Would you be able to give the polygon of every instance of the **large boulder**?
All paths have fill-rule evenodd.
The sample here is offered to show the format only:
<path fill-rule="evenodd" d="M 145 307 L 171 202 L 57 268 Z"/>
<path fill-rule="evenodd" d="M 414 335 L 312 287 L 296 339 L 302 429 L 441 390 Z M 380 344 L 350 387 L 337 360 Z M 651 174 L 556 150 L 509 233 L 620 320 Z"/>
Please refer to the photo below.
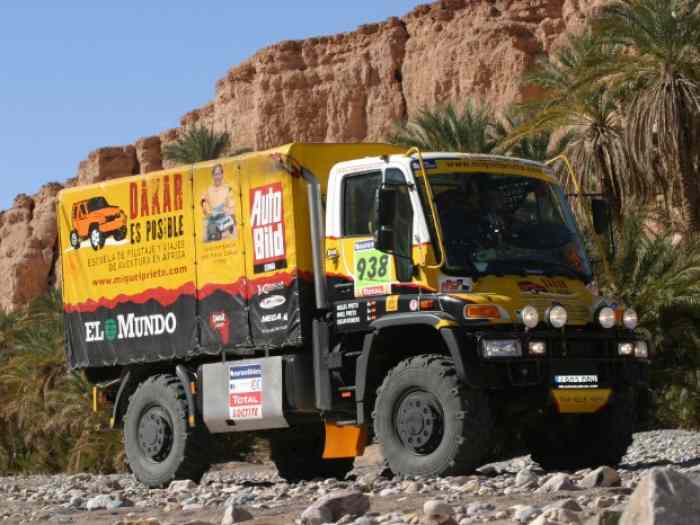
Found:
<path fill-rule="evenodd" d="M 620 520 L 620 525 L 687 525 L 700 522 L 700 486 L 684 475 L 670 468 L 653 468 L 641 481 L 631 496 Z"/>

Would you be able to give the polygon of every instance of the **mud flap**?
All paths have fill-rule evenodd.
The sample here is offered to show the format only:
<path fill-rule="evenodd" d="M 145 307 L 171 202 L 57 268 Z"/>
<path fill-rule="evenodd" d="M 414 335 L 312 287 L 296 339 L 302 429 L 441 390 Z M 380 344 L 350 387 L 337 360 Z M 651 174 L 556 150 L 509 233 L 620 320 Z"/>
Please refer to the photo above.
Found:
<path fill-rule="evenodd" d="M 323 455 L 323 459 L 353 458 L 363 454 L 367 440 L 367 436 L 366 425 L 348 425 L 340 426 L 332 422 L 325 422 L 325 435 Z"/>
<path fill-rule="evenodd" d="M 200 368 L 202 391 L 202 409 L 203 421 L 210 432 L 217 433 L 284 428 L 290 427 L 284 416 L 283 405 L 283 393 L 282 356 L 205 364 Z"/>

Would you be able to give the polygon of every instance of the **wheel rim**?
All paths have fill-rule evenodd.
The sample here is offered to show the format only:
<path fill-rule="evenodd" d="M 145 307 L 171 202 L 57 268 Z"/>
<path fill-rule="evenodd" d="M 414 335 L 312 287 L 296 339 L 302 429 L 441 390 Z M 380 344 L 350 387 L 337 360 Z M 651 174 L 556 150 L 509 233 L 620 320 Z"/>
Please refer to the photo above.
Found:
<path fill-rule="evenodd" d="M 172 448 L 172 439 L 173 435 L 172 424 L 166 412 L 159 406 L 153 406 L 143 412 L 139 421 L 138 431 L 139 445 L 144 455 L 149 459 L 155 462 L 161 462 L 168 456 Z"/>
<path fill-rule="evenodd" d="M 94 246 L 98 246 L 100 243 L 100 234 L 99 230 L 95 228 L 95 229 L 92 230 L 91 235 L 91 241 L 93 245 Z"/>
<path fill-rule="evenodd" d="M 416 455 L 428 455 L 437 449 L 442 439 L 444 431 L 444 415 L 440 402 L 434 394 L 417 388 L 405 394 L 395 405 L 394 418 L 394 427 L 400 441 L 405 448 Z"/>

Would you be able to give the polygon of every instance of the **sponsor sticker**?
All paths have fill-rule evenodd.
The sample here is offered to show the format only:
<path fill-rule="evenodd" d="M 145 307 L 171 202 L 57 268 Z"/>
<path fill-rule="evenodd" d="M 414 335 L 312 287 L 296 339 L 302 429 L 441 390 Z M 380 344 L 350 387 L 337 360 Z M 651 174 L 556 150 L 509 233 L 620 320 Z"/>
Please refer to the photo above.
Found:
<path fill-rule="evenodd" d="M 419 304 L 417 299 L 412 299 L 409 303 L 409 309 L 412 311 L 417 311 L 419 307 Z"/>
<path fill-rule="evenodd" d="M 467 293 L 472 291 L 474 283 L 472 278 L 468 277 L 452 277 L 448 278 L 442 276 L 439 280 L 440 291 L 448 293 Z"/>
<path fill-rule="evenodd" d="M 210 314 L 209 319 L 209 324 L 210 328 L 218 333 L 220 337 L 223 344 L 227 344 L 229 341 L 229 327 L 230 323 L 228 315 L 225 311 L 215 311 Z"/>
<path fill-rule="evenodd" d="M 274 183 L 250 189 L 251 224 L 253 241 L 254 272 L 258 273 L 270 271 L 286 267 L 286 257 L 285 234 L 282 183 L 279 182 Z"/>
<path fill-rule="evenodd" d="M 272 295 L 265 298 L 260 301 L 260 307 L 264 309 L 272 309 L 282 305 L 286 302 L 286 297 L 279 295 Z"/>
<path fill-rule="evenodd" d="M 285 287 L 285 281 L 277 281 L 275 282 L 268 282 L 261 284 L 256 284 L 257 292 L 258 295 L 264 295 L 269 294 L 276 291 L 283 290 Z"/>
<path fill-rule="evenodd" d="M 137 316 L 133 313 L 119 314 L 114 318 L 110 318 L 103 321 L 84 321 L 85 337 L 85 343 L 130 339 L 138 339 L 175 333 L 177 326 L 177 319 L 174 313 L 170 312 L 166 314 L 154 314 Z"/>
<path fill-rule="evenodd" d="M 391 295 L 386 298 L 385 308 L 386 312 L 394 312 L 398 310 L 398 306 L 399 296 L 397 295 Z"/>
<path fill-rule="evenodd" d="M 354 247 L 354 251 L 361 251 L 370 250 L 374 248 L 374 241 L 370 239 L 371 240 L 367 240 L 355 242 Z"/>
<path fill-rule="evenodd" d="M 262 366 L 259 364 L 249 364 L 245 365 L 233 365 L 229 366 L 229 418 L 233 420 L 262 419 L 263 415 L 262 404 L 263 406 L 263 385 Z"/>

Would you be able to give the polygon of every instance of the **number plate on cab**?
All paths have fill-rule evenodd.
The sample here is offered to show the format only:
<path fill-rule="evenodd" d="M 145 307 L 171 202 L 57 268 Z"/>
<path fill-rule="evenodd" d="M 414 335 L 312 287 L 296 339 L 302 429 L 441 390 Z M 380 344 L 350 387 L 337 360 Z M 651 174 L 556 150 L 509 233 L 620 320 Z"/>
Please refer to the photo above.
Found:
<path fill-rule="evenodd" d="M 554 384 L 556 388 L 579 389 L 583 389 L 598 388 L 598 374 L 580 374 L 578 375 L 554 375 Z"/>

